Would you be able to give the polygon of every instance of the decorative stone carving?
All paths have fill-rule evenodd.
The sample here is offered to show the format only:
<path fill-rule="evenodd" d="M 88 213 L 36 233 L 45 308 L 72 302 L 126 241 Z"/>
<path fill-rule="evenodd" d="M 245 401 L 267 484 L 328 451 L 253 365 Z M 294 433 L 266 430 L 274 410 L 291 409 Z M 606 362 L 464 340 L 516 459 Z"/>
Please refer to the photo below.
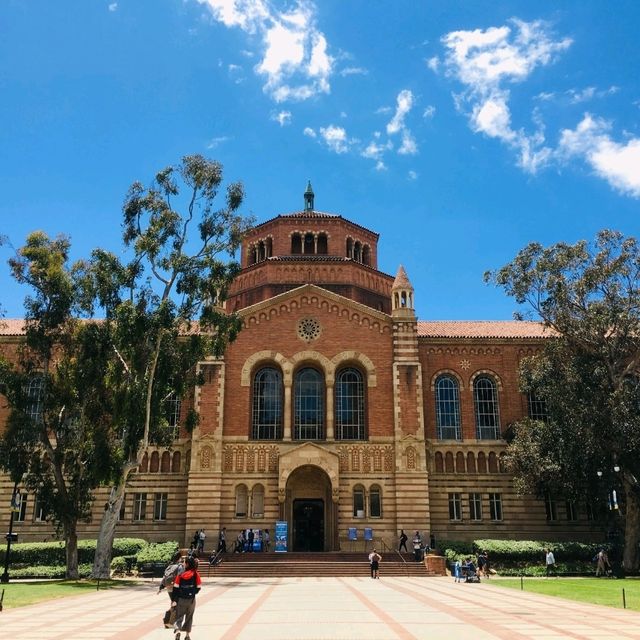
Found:
<path fill-rule="evenodd" d="M 249 473 L 253 473 L 255 470 L 255 455 L 256 451 L 253 447 L 247 448 L 246 465 L 246 471 Z"/>
<path fill-rule="evenodd" d="M 258 449 L 257 460 L 257 466 L 258 472 L 266 472 L 266 465 L 267 453 L 266 448 L 262 447 Z"/>
<path fill-rule="evenodd" d="M 210 446 L 206 446 L 202 448 L 201 452 L 200 469 L 203 470 L 209 470 L 211 467 L 211 454 L 212 452 Z"/>
<path fill-rule="evenodd" d="M 369 447 L 363 447 L 363 472 L 370 473 L 371 469 L 371 451 Z"/>
<path fill-rule="evenodd" d="M 224 470 L 228 472 L 233 472 L 233 449 L 230 445 L 224 448 Z"/>
<path fill-rule="evenodd" d="M 384 468 L 385 472 L 391 472 L 394 470 L 394 466 L 393 449 L 390 447 L 386 447 L 384 454 Z"/>
<path fill-rule="evenodd" d="M 412 446 L 408 446 L 405 451 L 406 457 L 406 465 L 408 470 L 416 470 L 416 449 Z"/>

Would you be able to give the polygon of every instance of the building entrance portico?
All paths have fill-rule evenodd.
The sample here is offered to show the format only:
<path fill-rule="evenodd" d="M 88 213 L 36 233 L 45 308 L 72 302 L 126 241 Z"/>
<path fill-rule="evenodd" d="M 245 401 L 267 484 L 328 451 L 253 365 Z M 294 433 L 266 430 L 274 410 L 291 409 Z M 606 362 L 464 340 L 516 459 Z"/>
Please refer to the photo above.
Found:
<path fill-rule="evenodd" d="M 291 551 L 317 552 L 338 550 L 338 511 L 337 507 L 338 489 L 338 460 L 335 454 L 313 443 L 306 443 L 281 456 L 279 484 L 280 517 L 289 523 L 289 535 L 288 546 Z"/>

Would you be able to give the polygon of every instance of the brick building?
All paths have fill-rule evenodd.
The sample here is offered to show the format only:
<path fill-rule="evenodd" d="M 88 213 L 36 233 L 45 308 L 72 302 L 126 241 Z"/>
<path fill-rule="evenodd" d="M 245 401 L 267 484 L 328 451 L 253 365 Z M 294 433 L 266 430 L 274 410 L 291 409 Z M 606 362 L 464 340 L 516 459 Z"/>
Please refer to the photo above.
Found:
<path fill-rule="evenodd" d="M 244 241 L 241 254 L 242 271 L 235 281 L 225 306 L 241 315 L 244 328 L 221 360 L 210 359 L 198 364 L 206 380 L 191 397 L 173 401 L 177 437 L 171 449 L 151 449 L 130 481 L 117 534 L 158 540 L 175 539 L 188 543 L 195 529 L 205 528 L 210 537 L 226 525 L 229 539 L 246 527 L 273 530 L 276 519 L 289 522 L 289 550 L 328 550 L 344 548 L 348 528 L 355 527 L 361 539 L 365 527 L 393 546 L 401 528 L 410 534 L 416 530 L 439 539 L 509 538 L 572 539 L 589 537 L 601 529 L 589 517 L 589 506 L 517 496 L 501 461 L 506 444 L 501 436 L 510 423 L 527 414 L 540 418 L 545 406 L 518 392 L 517 375 L 518 360 L 538 350 L 546 334 L 538 323 L 507 321 L 419 321 L 414 314 L 414 290 L 402 266 L 394 277 L 377 270 L 378 234 L 340 216 L 314 210 L 314 193 L 308 185 L 303 211 L 278 216 L 256 226 Z M 25 494 L 15 527 L 22 540 L 42 540 L 51 535 L 51 526 L 41 520 L 36 498 Z M 20 341 L 20 321 L 7 321 L 2 331 L 5 352 Z M 196 406 L 201 422 L 191 436 L 179 427 L 187 406 Z M 10 485 L 6 477 L 0 481 L 0 522 L 8 521 Z M 80 527 L 81 536 L 95 536 L 100 523 L 99 494 L 93 523 Z"/>

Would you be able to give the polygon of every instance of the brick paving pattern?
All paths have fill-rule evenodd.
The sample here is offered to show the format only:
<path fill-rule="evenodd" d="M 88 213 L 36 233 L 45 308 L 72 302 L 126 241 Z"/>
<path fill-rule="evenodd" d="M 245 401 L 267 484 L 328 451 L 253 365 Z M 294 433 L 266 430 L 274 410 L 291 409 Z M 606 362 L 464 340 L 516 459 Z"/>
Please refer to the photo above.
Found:
<path fill-rule="evenodd" d="M 564 638 L 610 640 L 640 637 L 640 613 L 580 603 L 497 587 L 491 584 L 455 584 L 448 578 L 383 577 L 380 581 L 367 578 L 226 578 L 206 581 L 198 598 L 192 640 L 369 640 L 454 639 L 547 640 Z M 6 609 L 0 615 L 0 635 L 1 639 L 46 640 L 173 640 L 172 632 L 162 627 L 161 619 L 169 601 L 165 593 L 156 595 L 157 585 L 147 583 L 131 588 L 96 592 L 16 609 Z"/>

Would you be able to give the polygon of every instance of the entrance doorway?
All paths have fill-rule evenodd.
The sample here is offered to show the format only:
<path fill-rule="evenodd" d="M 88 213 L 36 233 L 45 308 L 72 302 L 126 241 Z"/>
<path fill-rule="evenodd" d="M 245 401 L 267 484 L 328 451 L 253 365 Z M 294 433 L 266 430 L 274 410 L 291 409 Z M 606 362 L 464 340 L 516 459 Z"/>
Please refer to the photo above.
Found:
<path fill-rule="evenodd" d="M 293 501 L 293 551 L 312 552 L 320 552 L 324 550 L 324 541 L 325 537 L 324 528 L 324 501 L 321 499 L 297 499 Z"/>

